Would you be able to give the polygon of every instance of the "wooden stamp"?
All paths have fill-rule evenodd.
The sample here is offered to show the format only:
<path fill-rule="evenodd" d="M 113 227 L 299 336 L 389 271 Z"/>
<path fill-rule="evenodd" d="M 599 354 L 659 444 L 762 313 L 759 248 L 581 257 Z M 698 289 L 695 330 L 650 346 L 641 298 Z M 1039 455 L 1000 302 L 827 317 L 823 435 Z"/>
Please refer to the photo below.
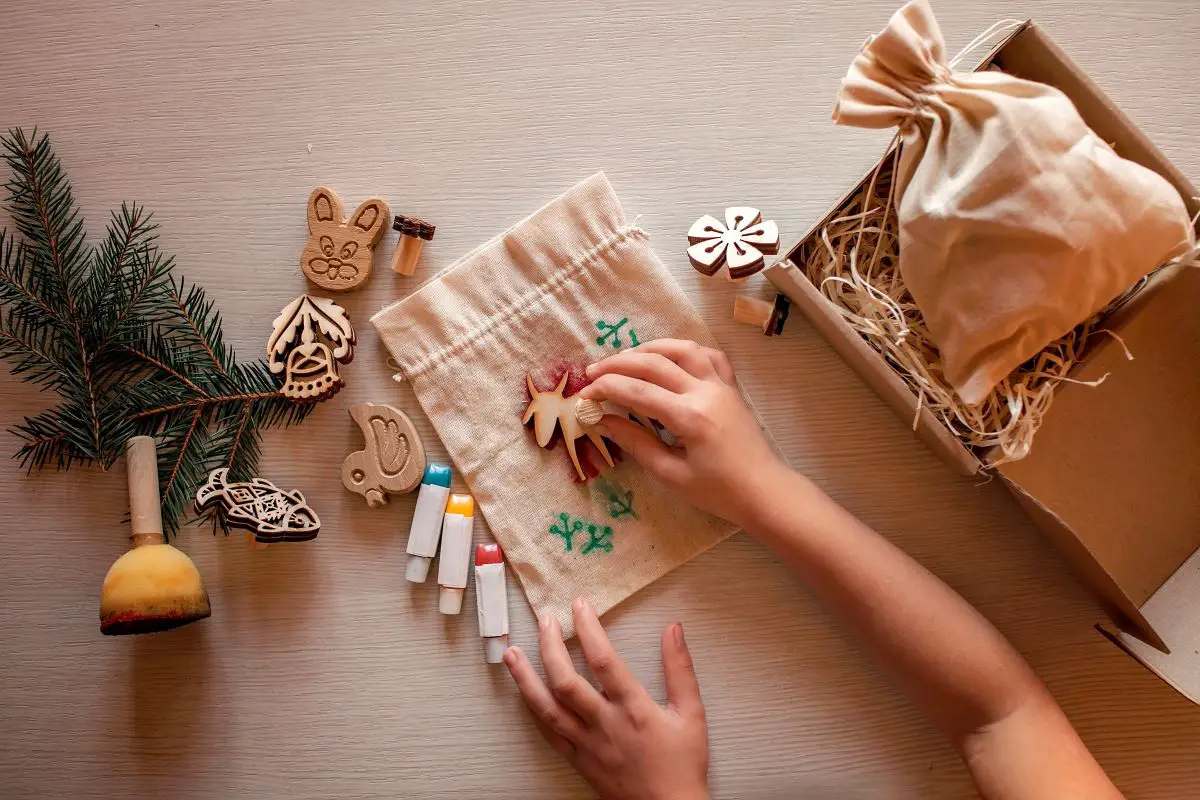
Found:
<path fill-rule="evenodd" d="M 397 215 L 393 220 L 393 229 L 399 233 L 391 268 L 397 273 L 406 276 L 413 275 L 425 241 L 432 240 L 436 227 L 420 219 Z"/>
<path fill-rule="evenodd" d="M 594 444 L 609 467 L 614 467 L 614 462 L 601 436 L 594 431 L 585 430 L 576 413 L 582 398 L 575 396 L 564 398 L 563 394 L 570 376 L 570 371 L 566 371 L 553 391 L 539 391 L 531 376 L 527 374 L 527 386 L 531 399 L 522 419 L 522 424 L 534 423 L 535 438 L 539 447 L 547 447 L 557 427 L 561 428 L 562 436 L 572 463 L 581 482 L 586 482 L 588 477 L 580 464 L 575 444 L 577 439 L 585 436 Z"/>
<path fill-rule="evenodd" d="M 767 336 L 779 335 L 782 331 L 790 310 L 790 302 L 785 295 L 779 294 L 773 304 L 759 299 L 741 296 L 735 296 L 733 316 L 735 321 L 760 327 Z"/>
<path fill-rule="evenodd" d="M 105 576 L 101 591 L 99 614 L 102 633 L 108 635 L 148 633 L 170 629 L 211 616 L 210 600 L 195 565 L 187 555 L 164 542 L 155 440 L 147 436 L 135 436 L 126 443 L 127 473 L 130 506 L 131 548 L 113 563 Z"/>
<path fill-rule="evenodd" d="M 335 193 L 326 187 L 317 187 L 310 196 L 307 208 L 309 237 L 302 252 L 300 260 L 302 271 L 311 282 L 329 291 L 349 291 L 365 283 L 371 272 L 374 247 L 382 236 L 389 217 L 389 208 L 384 201 L 374 198 L 362 203 L 347 222 L 344 216 L 342 206 Z"/>
<path fill-rule="evenodd" d="M 765 265 L 764 254 L 777 254 L 779 244 L 779 230 L 775 222 L 762 220 L 760 210 L 750 207 L 735 207 L 726 208 L 724 223 L 709 215 L 701 216 L 689 229 L 687 254 L 694 268 L 706 276 L 715 275 L 724 265 L 729 280 L 741 280 L 758 272 Z"/>
<path fill-rule="evenodd" d="M 228 483 L 228 468 L 212 470 L 206 483 L 197 492 L 195 504 L 199 513 L 219 503 L 226 522 L 231 526 L 247 529 L 254 534 L 256 541 L 267 544 L 288 541 L 306 541 L 314 538 L 319 534 L 320 520 L 299 491 L 281 489 L 268 480 L 257 478 L 247 482 Z"/>
<path fill-rule="evenodd" d="M 408 493 L 418 486 L 427 465 L 422 441 L 410 418 L 401 411 L 388 405 L 366 403 L 349 408 L 349 414 L 362 431 L 366 445 L 365 449 L 353 452 L 344 461 L 342 467 L 342 482 L 347 490 L 363 496 L 370 507 L 377 508 L 387 504 L 389 493 L 400 494 Z"/>
<path fill-rule="evenodd" d="M 602 404 L 594 400 L 580 399 L 575 407 L 574 414 L 576 419 L 582 426 L 586 427 L 594 425 L 601 421 L 605 413 Z"/>
<path fill-rule="evenodd" d="M 283 394 L 297 401 L 314 402 L 325 399 L 338 391 L 344 383 L 337 366 L 338 362 L 348 363 L 352 360 L 355 332 L 344 309 L 331 300 L 302 294 L 284 308 L 273 323 L 273 331 L 267 347 L 269 369 L 274 374 L 284 374 Z"/>

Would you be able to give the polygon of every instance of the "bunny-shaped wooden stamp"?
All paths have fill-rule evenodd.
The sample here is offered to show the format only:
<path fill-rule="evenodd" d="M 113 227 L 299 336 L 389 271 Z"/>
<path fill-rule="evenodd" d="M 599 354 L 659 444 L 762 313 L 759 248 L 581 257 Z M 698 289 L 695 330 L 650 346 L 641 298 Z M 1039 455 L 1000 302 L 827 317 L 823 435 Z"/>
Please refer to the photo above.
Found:
<path fill-rule="evenodd" d="M 316 187 L 308 200 L 307 213 L 309 236 L 300 258 L 302 271 L 308 279 L 318 286 L 329 291 L 349 291 L 363 284 L 369 277 L 372 267 L 373 248 L 382 236 L 389 218 L 389 208 L 385 202 L 376 198 L 365 201 L 356 209 L 349 221 L 345 220 L 341 203 L 333 191 L 325 187 Z"/>

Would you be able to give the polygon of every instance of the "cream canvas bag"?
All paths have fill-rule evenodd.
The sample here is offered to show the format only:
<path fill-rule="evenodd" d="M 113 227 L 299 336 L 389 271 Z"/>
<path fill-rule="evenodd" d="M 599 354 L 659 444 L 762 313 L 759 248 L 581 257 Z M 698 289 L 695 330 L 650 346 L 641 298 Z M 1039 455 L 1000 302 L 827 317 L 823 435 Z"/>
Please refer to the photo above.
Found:
<path fill-rule="evenodd" d="M 979 403 L 1009 372 L 1098 311 L 1151 270 L 1195 247 L 1194 232 L 1180 194 L 1159 174 L 1119 156 L 1087 126 L 1070 100 L 1056 88 L 993 71 L 963 73 L 950 71 L 941 32 L 926 0 L 913 0 L 896 13 L 882 32 L 868 41 L 846 75 L 833 116 L 837 123 L 872 128 L 899 127 L 901 148 L 896 180 L 900 229 L 899 270 L 941 352 L 946 378 L 966 403 Z"/>
<path fill-rule="evenodd" d="M 609 469 L 585 438 L 576 441 L 583 459 L 602 469 L 602 475 L 582 484 L 562 443 L 543 450 L 521 420 L 529 401 L 527 375 L 539 391 L 552 391 L 565 372 L 571 373 L 567 396 L 581 387 L 583 366 L 642 341 L 667 337 L 693 339 L 712 346 L 712 338 L 692 306 L 650 248 L 645 232 L 627 223 L 619 201 L 603 174 L 598 173 L 457 262 L 409 297 L 380 311 L 372 320 L 466 482 L 538 616 L 556 616 L 567 636 L 573 635 L 571 602 L 584 594 L 601 614 L 665 573 L 729 536 L 734 526 L 685 504 L 628 458 Z"/>

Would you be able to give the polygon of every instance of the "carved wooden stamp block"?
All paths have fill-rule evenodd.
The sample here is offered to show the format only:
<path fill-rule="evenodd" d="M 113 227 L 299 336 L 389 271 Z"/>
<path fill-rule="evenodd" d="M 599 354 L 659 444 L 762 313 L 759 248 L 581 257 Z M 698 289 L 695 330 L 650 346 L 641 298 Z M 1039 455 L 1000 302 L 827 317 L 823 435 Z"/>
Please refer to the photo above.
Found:
<path fill-rule="evenodd" d="M 614 462 L 602 437 L 593 430 L 585 430 L 576 413 L 582 398 L 575 396 L 564 398 L 563 393 L 571 374 L 567 370 L 552 391 L 539 391 L 531 376 L 527 374 L 527 386 L 531 399 L 522 420 L 522 425 L 533 421 L 536 443 L 541 447 L 547 447 L 557 427 L 561 428 L 562 436 L 572 463 L 581 482 L 586 482 L 588 477 L 580 463 L 575 444 L 576 440 L 585 436 L 593 443 L 609 467 L 614 467 Z"/>
<path fill-rule="evenodd" d="M 705 275 L 713 275 L 726 266 L 729 280 L 743 279 L 761 270 L 765 264 L 764 255 L 778 253 L 779 237 L 778 227 L 774 221 L 763 221 L 758 208 L 734 206 L 725 209 L 725 223 L 708 214 L 700 218 L 688 230 L 689 246 L 687 250 L 688 257 L 695 269 Z"/>
<path fill-rule="evenodd" d="M 228 482 L 228 469 L 212 470 L 205 485 L 196 492 L 196 508 L 201 512 L 215 504 L 220 504 L 226 521 L 229 525 L 244 528 L 254 533 L 256 540 L 263 543 L 311 540 L 319 534 L 320 520 L 299 491 L 282 489 L 268 480 L 255 478 L 247 482 Z"/>
<path fill-rule="evenodd" d="M 422 441 L 410 418 L 401 411 L 388 405 L 367 403 L 350 407 L 349 414 L 363 432 L 366 447 L 349 455 L 342 464 L 342 482 L 347 490 L 363 496 L 370 507 L 377 508 L 387 504 L 389 493 L 401 494 L 410 492 L 418 486 L 425 470 L 426 459 Z"/>
<path fill-rule="evenodd" d="M 345 219 L 340 201 L 332 190 L 318 186 L 310 196 L 307 208 L 309 236 L 300 258 L 302 271 L 311 282 L 329 291 L 349 291 L 365 283 L 371 272 L 374 247 L 382 236 L 389 217 L 389 208 L 385 202 L 376 198 L 365 201 L 356 209 L 349 221 Z"/>
<path fill-rule="evenodd" d="M 338 371 L 337 362 L 348 363 L 352 360 L 355 332 L 344 309 L 331 300 L 302 294 L 284 308 L 273 323 L 273 331 L 267 347 L 269 369 L 274 374 L 284 374 L 283 394 L 298 401 L 315 402 L 327 398 L 340 389 L 344 382 Z"/>

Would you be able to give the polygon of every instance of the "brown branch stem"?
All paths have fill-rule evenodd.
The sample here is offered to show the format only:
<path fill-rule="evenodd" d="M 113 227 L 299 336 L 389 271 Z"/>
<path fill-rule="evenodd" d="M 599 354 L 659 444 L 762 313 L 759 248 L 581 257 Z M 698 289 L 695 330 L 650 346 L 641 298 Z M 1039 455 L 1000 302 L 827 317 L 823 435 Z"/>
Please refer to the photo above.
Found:
<path fill-rule="evenodd" d="M 159 360 L 154 358 L 148 354 L 125 345 L 120 345 L 124 350 L 165 372 L 180 381 L 198 394 L 203 398 L 209 398 L 208 393 L 181 373 L 171 368 Z"/>
<path fill-rule="evenodd" d="M 199 423 L 201 418 L 201 409 L 198 408 L 193 416 L 192 422 L 187 433 L 182 442 L 179 451 L 179 456 L 175 462 L 168 480 L 161 492 L 160 498 L 163 502 L 167 498 L 174 484 L 178 474 L 179 469 L 186 456 L 187 449 Z"/>
<path fill-rule="evenodd" d="M 129 417 L 132 421 L 185 409 L 195 409 L 199 412 L 208 407 L 233 403 L 242 403 L 249 404 L 257 400 L 263 400 L 283 397 L 282 392 L 275 391 L 246 394 L 215 396 L 207 396 L 139 412 Z"/>

